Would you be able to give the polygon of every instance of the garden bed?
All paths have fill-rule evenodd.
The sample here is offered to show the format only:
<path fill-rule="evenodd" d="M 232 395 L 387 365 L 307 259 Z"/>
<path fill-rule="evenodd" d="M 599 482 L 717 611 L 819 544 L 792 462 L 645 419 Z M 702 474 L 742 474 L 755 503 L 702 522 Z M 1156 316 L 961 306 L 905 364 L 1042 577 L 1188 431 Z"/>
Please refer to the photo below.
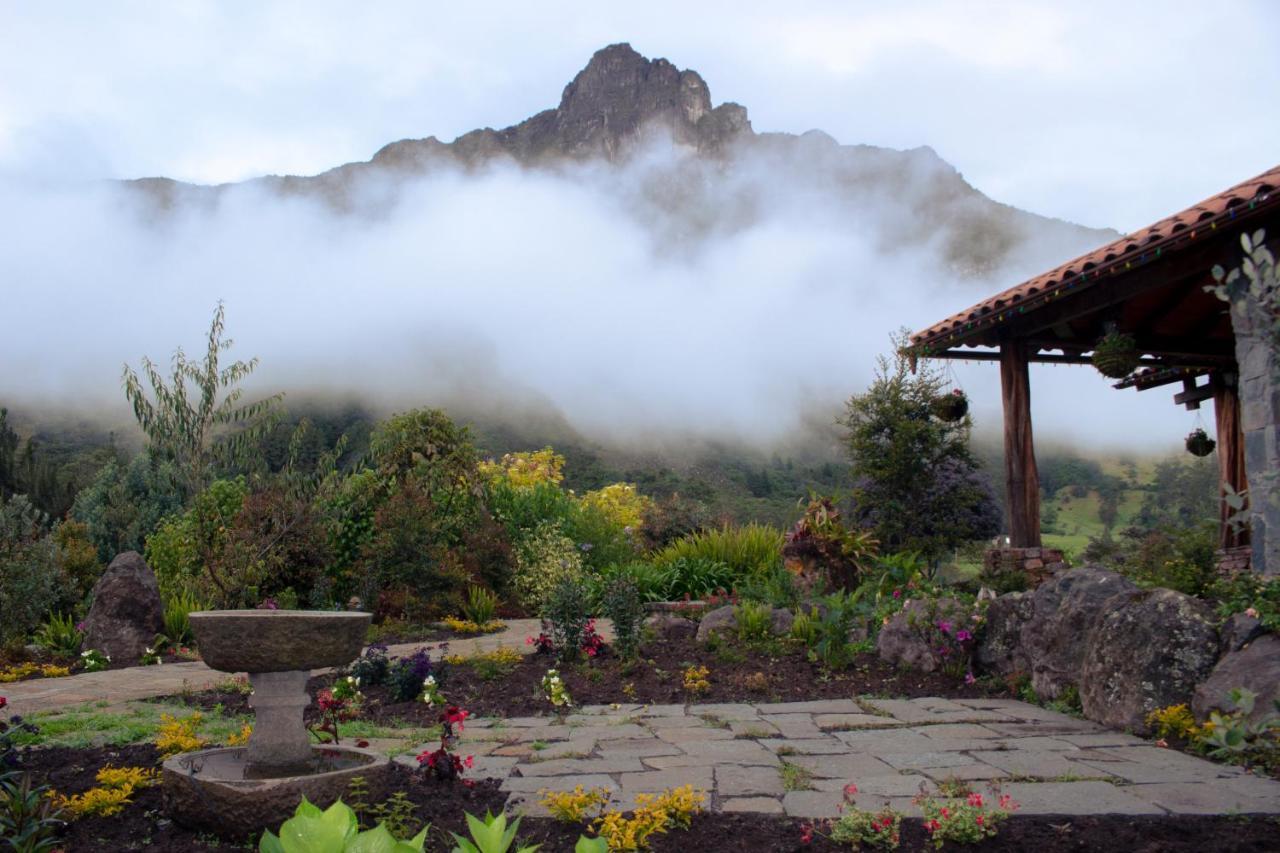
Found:
<path fill-rule="evenodd" d="M 968 848 L 977 851 L 1202 851 L 1273 851 L 1277 829 L 1274 820 L 1236 816 L 1131 817 L 1127 816 L 1014 817 L 1000 828 L 999 836 Z M 133 802 L 115 816 L 83 818 L 68 825 L 63 844 L 66 850 L 132 850 L 150 853 L 236 849 L 234 844 L 178 826 L 164 816 L 160 788 L 149 788 L 136 792 Z M 651 849 L 656 853 L 693 849 L 779 853 L 849 850 L 817 836 L 807 843 L 801 840 L 806 821 L 761 815 L 708 813 L 695 817 L 690 829 L 656 837 Z M 392 789 L 405 792 L 415 805 L 417 817 L 433 825 L 425 850 L 448 851 L 453 845 L 446 832 L 463 830 L 465 810 L 477 814 L 501 809 L 507 797 L 490 781 L 479 781 L 473 786 L 434 782 L 397 765 Z M 94 785 L 94 773 L 104 765 L 154 767 L 160 759 L 153 746 L 72 750 L 53 748 L 28 751 L 23 762 L 40 783 L 47 783 L 66 794 L 81 792 Z M 522 843 L 540 843 L 544 853 L 572 850 L 580 828 L 541 819 L 527 819 L 519 827 Z M 920 821 L 907 819 L 902 823 L 902 851 L 932 850 Z M 244 849 L 256 849 L 256 839 L 243 839 Z"/>
<path fill-rule="evenodd" d="M 803 650 L 781 642 L 755 647 L 724 643 L 713 649 L 692 639 L 673 639 L 646 643 L 635 661 L 623 661 L 609 655 L 558 668 L 576 706 L 622 702 L 643 704 L 800 701 L 858 696 L 975 698 L 1010 695 L 1001 687 L 982 681 L 971 684 L 947 674 L 899 670 L 881 661 L 873 652 L 856 655 L 848 668 L 834 673 L 808 659 Z M 554 657 L 530 654 L 511 664 L 487 659 L 445 665 L 435 671 L 448 702 L 466 709 L 474 716 L 514 717 L 549 713 L 553 710 L 539 686 L 548 668 L 557 666 Z M 419 725 L 435 724 L 439 711 L 417 701 L 395 702 L 385 685 L 362 685 L 366 700 L 362 716 L 375 722 L 401 721 Z M 167 698 L 209 710 L 220 704 L 227 713 L 248 713 L 247 696 L 228 690 L 212 690 Z M 700 692 L 691 692 L 684 687 L 684 673 L 690 667 L 706 666 L 708 687 Z M 312 678 L 308 684 L 312 695 L 332 683 L 334 675 Z"/>

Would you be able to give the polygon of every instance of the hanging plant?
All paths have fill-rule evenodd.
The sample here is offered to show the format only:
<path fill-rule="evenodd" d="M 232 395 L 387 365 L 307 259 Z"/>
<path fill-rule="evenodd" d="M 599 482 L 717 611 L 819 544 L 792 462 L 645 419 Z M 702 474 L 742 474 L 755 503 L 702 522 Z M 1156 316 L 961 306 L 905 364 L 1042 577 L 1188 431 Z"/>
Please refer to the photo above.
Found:
<path fill-rule="evenodd" d="M 1204 457 L 1212 453 L 1216 446 L 1216 441 L 1208 436 L 1206 432 L 1201 428 L 1197 428 L 1190 433 L 1186 439 L 1186 449 L 1192 454 L 1198 457 Z"/>
<path fill-rule="evenodd" d="M 969 401 L 963 390 L 956 388 L 949 394 L 936 397 L 933 401 L 931 407 L 934 415 L 941 420 L 948 422 L 956 422 L 960 420 L 969 412 Z"/>
<path fill-rule="evenodd" d="M 1095 346 L 1092 356 L 1092 362 L 1096 369 L 1104 376 L 1115 379 L 1122 379 L 1128 376 L 1138 367 L 1140 356 L 1135 339 L 1130 335 L 1118 331 L 1112 324 Z"/>

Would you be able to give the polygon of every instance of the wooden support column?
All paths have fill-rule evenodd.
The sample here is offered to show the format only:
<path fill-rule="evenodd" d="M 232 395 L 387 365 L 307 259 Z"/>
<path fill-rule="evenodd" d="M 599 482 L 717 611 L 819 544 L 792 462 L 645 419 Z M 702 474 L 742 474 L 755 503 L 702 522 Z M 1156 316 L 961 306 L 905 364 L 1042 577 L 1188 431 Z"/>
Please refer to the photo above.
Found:
<path fill-rule="evenodd" d="M 1000 356 L 1004 426 L 1004 445 L 1006 500 L 1011 539 L 1010 544 L 1012 548 L 1037 548 L 1041 546 L 1039 499 L 1039 482 L 1033 443 L 1028 366 L 1028 345 L 1022 340 L 1006 340 L 1001 343 Z"/>
<path fill-rule="evenodd" d="M 1244 443 L 1240 417 L 1240 401 L 1234 377 L 1215 376 L 1213 380 L 1213 396 L 1216 420 L 1216 436 L 1219 465 L 1220 498 L 1226 494 L 1225 486 L 1230 486 L 1236 493 L 1247 490 L 1247 478 Z M 1220 549 L 1228 549 L 1249 544 L 1248 528 L 1234 533 L 1226 520 L 1234 511 L 1224 501 L 1220 501 Z"/>

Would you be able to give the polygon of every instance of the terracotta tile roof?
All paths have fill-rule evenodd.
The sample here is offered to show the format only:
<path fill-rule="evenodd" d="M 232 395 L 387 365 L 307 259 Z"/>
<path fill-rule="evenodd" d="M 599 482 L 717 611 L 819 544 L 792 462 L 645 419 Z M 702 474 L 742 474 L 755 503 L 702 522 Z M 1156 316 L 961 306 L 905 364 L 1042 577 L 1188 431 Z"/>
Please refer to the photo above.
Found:
<path fill-rule="evenodd" d="M 967 339 L 1011 317 L 1044 303 L 1066 290 L 1088 287 L 1114 274 L 1156 259 L 1163 254 L 1191 243 L 1195 237 L 1242 213 L 1280 204 L 1280 165 L 1141 230 L 1130 234 L 987 299 L 970 308 L 912 335 L 912 350 L 920 354 L 964 344 Z"/>

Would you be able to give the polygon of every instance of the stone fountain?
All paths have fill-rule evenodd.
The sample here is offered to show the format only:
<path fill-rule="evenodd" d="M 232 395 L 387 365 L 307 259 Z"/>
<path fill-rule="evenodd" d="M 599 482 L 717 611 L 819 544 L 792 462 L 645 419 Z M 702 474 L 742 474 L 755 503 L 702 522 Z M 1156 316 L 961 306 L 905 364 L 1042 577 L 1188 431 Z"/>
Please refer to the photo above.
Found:
<path fill-rule="evenodd" d="M 162 773 L 165 802 L 170 815 L 181 823 L 226 834 L 244 835 L 275 827 L 292 815 L 303 796 L 323 807 L 344 795 L 351 779 L 362 776 L 373 794 L 380 790 L 391 765 L 388 759 L 368 751 L 347 746 L 312 744 L 304 722 L 304 710 L 311 701 L 305 689 L 311 670 L 342 666 L 359 655 L 371 617 L 369 613 L 273 610 L 195 611 L 189 617 L 204 663 L 217 670 L 232 673 L 247 672 L 253 691 L 249 702 L 255 711 L 254 731 L 247 746 L 209 749 L 175 756 L 164 762 Z"/>

